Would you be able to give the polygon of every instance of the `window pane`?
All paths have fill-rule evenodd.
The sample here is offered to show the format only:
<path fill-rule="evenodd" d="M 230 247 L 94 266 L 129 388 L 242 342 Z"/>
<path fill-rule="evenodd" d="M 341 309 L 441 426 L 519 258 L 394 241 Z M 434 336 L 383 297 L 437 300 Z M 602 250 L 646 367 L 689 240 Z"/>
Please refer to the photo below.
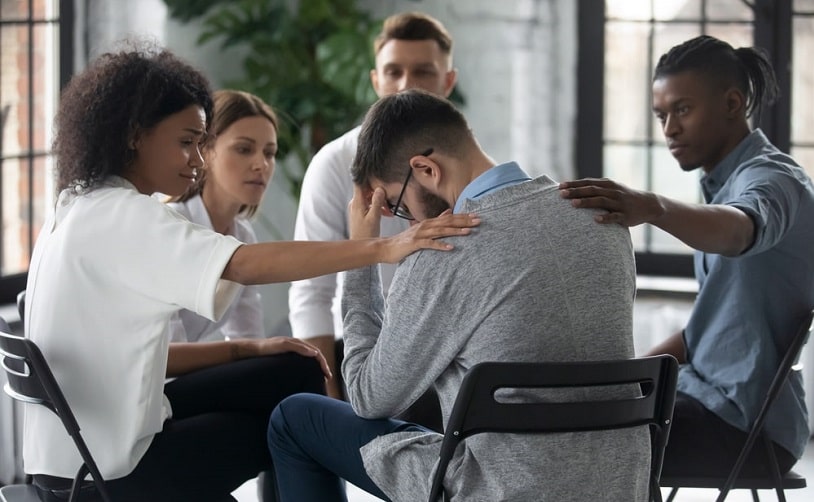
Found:
<path fill-rule="evenodd" d="M 793 26 L 793 45 L 797 50 L 793 51 L 792 91 L 791 128 L 791 143 L 814 143 L 814 66 L 810 62 L 811 53 L 804 49 L 810 47 L 814 44 L 814 17 L 795 18 Z"/>
<path fill-rule="evenodd" d="M 683 171 L 665 145 L 659 145 L 652 149 L 653 168 L 651 185 L 648 189 L 661 194 L 668 194 L 671 198 L 690 203 L 698 203 L 703 202 L 699 181 L 701 173 L 700 168 L 690 172 Z"/>
<path fill-rule="evenodd" d="M 653 67 L 655 67 L 661 56 L 668 52 L 671 48 L 684 42 L 701 34 L 701 26 L 696 23 L 654 23 L 653 52 Z"/>
<path fill-rule="evenodd" d="M 0 24 L 0 111 L 3 119 L 0 136 L 0 280 L 9 275 L 25 272 L 28 267 L 32 245 L 44 221 L 44 216 L 54 201 L 53 160 L 49 153 L 53 133 L 52 124 L 59 92 L 59 79 L 58 0 L 0 0 L 0 19 L 16 23 Z"/>
<path fill-rule="evenodd" d="M 29 150 L 44 151 L 50 148 L 52 131 L 51 122 L 55 112 L 58 89 L 58 30 L 52 23 L 44 23 L 33 26 L 34 50 L 29 61 L 28 42 L 28 26 L 4 26 L 2 30 L 2 81 L 0 89 L 0 105 L 7 115 L 7 119 L 3 125 L 2 153 L 6 156 L 20 154 Z M 29 69 L 29 62 L 33 63 Z"/>
<path fill-rule="evenodd" d="M 3 241 L 2 256 L 2 262 L 0 262 L 0 276 L 22 272 L 27 268 L 28 250 L 27 241 L 28 229 L 23 220 L 20 216 L 25 213 L 25 205 L 27 201 L 27 193 L 19 191 L 24 174 L 27 170 L 26 162 L 15 159 L 2 161 L 2 210 L 3 219 L 2 224 Z"/>
<path fill-rule="evenodd" d="M 27 123 L 28 113 L 28 101 L 26 97 L 29 67 L 27 54 L 28 36 L 28 29 L 23 27 L 5 25 L 0 32 L 0 42 L 2 46 L 0 53 L 2 68 L 0 75 L 0 107 L 4 116 L 1 147 L 3 156 L 18 155 L 28 149 L 29 140 Z"/>
<path fill-rule="evenodd" d="M 33 96 L 33 122 L 32 150 L 41 152 L 50 150 L 52 141 L 52 120 L 56 112 L 58 94 L 59 70 L 58 64 L 59 38 L 58 28 L 53 23 L 44 23 L 34 26 L 34 45 L 32 70 Z"/>
<path fill-rule="evenodd" d="M 647 147 L 626 146 L 622 145 L 605 145 L 604 150 L 604 176 L 631 187 L 641 189 L 646 187 L 648 183 L 647 176 Z M 639 251 L 646 250 L 644 225 L 630 228 L 634 250 Z"/>
<path fill-rule="evenodd" d="M 657 20 L 696 20 L 700 19 L 702 12 L 700 0 L 654 0 L 654 18 Z"/>
<path fill-rule="evenodd" d="M 646 228 L 650 233 L 649 251 L 656 253 L 691 254 L 694 250 L 670 234 L 652 225 L 646 225 Z"/>
<path fill-rule="evenodd" d="M 16 20 L 28 18 L 28 1 L 14 0 L 0 0 L 0 19 L 5 20 Z"/>
<path fill-rule="evenodd" d="M 728 43 L 735 48 L 754 46 L 754 42 L 753 29 L 751 24 L 717 24 L 708 26 L 707 33 Z"/>
<path fill-rule="evenodd" d="M 606 0 L 606 14 L 609 18 L 631 20 L 649 20 L 651 17 L 651 0 Z"/>
<path fill-rule="evenodd" d="M 711 20 L 753 20 L 753 10 L 741 0 L 714 0 L 706 2 L 706 11 L 707 17 Z"/>
<path fill-rule="evenodd" d="M 793 6 L 793 10 L 797 13 L 810 13 L 808 14 L 814 13 L 814 0 L 794 0 Z"/>
<path fill-rule="evenodd" d="M 814 147 L 791 147 L 791 156 L 801 165 L 812 178 L 814 178 Z"/>
<path fill-rule="evenodd" d="M 637 23 L 607 22 L 606 27 L 604 135 L 609 140 L 646 140 L 647 119 L 650 113 L 648 51 L 648 25 Z"/>
<path fill-rule="evenodd" d="M 58 0 L 0 0 L 0 19 L 5 20 L 25 20 L 32 19 L 37 20 L 48 19 L 56 17 L 58 9 Z M 29 8 L 31 8 L 31 14 L 29 14 Z"/>
<path fill-rule="evenodd" d="M 0 276 L 24 272 L 28 267 L 32 244 L 36 240 L 37 234 L 43 224 L 47 208 L 53 204 L 53 189 L 51 172 L 53 159 L 49 156 L 30 159 L 7 159 L 2 162 L 2 231 L 3 235 L 2 262 L 0 262 Z M 34 214 L 28 213 L 30 207 Z"/>

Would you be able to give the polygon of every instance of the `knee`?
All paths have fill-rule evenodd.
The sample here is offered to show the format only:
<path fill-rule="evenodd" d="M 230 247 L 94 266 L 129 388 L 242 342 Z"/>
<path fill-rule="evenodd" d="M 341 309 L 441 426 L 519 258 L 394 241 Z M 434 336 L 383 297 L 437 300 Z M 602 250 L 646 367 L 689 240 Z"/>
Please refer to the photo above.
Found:
<path fill-rule="evenodd" d="M 276 448 L 284 448 L 286 444 L 295 443 L 298 431 L 303 425 L 311 422 L 309 415 L 312 409 L 314 402 L 314 395 L 308 394 L 295 394 L 284 399 L 276 406 L 272 412 L 269 422 L 267 438 L 269 446 L 273 451 Z"/>

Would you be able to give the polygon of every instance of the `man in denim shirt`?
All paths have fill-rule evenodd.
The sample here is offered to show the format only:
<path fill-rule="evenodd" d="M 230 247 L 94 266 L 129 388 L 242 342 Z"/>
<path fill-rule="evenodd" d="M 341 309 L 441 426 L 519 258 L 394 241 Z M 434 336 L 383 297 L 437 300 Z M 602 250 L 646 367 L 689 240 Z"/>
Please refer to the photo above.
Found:
<path fill-rule="evenodd" d="M 597 216 L 599 223 L 617 223 L 627 226 L 650 223 L 668 232 L 695 249 L 695 271 L 700 289 L 687 327 L 650 351 L 654 354 L 671 353 L 682 362 L 671 438 L 666 450 L 663 473 L 670 476 L 725 475 L 738 455 L 793 334 L 814 304 L 814 186 L 805 171 L 790 157 L 773 146 L 760 130 L 750 131 L 748 117 L 776 97 L 777 87 L 773 71 L 764 54 L 752 48 L 733 49 L 729 44 L 708 36 L 701 36 L 674 47 L 659 60 L 653 80 L 653 111 L 660 122 L 670 151 L 683 170 L 703 169 L 702 188 L 707 204 L 686 204 L 652 193 L 634 190 L 609 180 L 580 180 L 561 184 L 562 195 L 576 207 L 605 208 L 609 213 Z M 781 471 L 787 472 L 802 455 L 809 435 L 801 377 L 795 373 L 781 391 L 764 426 L 774 444 Z M 766 474 L 763 450 L 755 447 L 742 471 L 743 475 Z"/>

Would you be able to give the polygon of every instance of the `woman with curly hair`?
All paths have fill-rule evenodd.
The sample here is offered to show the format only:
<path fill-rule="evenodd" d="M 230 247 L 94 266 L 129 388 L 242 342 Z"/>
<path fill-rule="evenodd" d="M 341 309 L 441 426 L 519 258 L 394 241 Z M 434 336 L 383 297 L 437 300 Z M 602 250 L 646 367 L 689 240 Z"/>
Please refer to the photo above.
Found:
<path fill-rule="evenodd" d="M 268 413 L 283 396 L 277 389 L 323 386 L 321 370 L 329 377 L 324 358 L 313 347 L 294 339 L 280 338 L 169 345 L 170 322 L 182 308 L 217 321 L 232 302 L 239 286 L 296 280 L 385 261 L 394 262 L 418 249 L 450 250 L 438 237 L 465 233 L 479 221 L 470 215 L 450 215 L 418 225 L 395 237 L 338 242 L 280 242 L 245 244 L 231 236 L 191 223 L 151 194 L 180 195 L 192 185 L 204 165 L 200 150 L 212 118 L 213 105 L 208 83 L 203 75 L 165 50 L 130 50 L 102 55 L 66 86 L 56 118 L 57 135 L 55 141 L 59 194 L 54 211 L 40 231 L 29 270 L 25 319 L 27 335 L 42 349 L 75 414 L 115 501 L 234 500 L 229 493 L 272 465 L 265 441 Z M 81 459 L 57 418 L 41 406 L 27 409 L 24 427 L 24 463 L 44 500 L 64 500 Z M 193 372 L 218 366 L 257 363 L 284 352 L 300 368 L 297 380 L 289 368 L 265 379 L 266 395 L 252 399 L 234 399 L 229 380 L 194 386 Z M 380 190 L 354 202 L 350 225 L 377 229 L 385 195 Z M 165 391 L 165 378 L 183 375 L 190 380 L 184 389 Z"/>

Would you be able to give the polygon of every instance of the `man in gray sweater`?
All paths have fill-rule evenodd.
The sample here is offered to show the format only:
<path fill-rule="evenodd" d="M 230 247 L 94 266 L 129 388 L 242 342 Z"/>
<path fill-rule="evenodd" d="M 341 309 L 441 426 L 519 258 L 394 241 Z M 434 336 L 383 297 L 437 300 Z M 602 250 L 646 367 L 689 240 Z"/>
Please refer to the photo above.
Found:
<path fill-rule="evenodd" d="M 420 426 L 389 418 L 404 410 L 431 386 L 437 390 L 446 424 L 466 369 L 481 361 L 567 361 L 632 358 L 632 310 L 635 291 L 635 268 L 628 230 L 616 225 L 596 227 L 593 210 L 575 209 L 560 197 L 557 184 L 546 176 L 532 180 L 513 162 L 497 165 L 479 146 L 462 115 L 445 99 L 415 89 L 381 99 L 370 109 L 363 125 L 353 172 L 357 188 L 352 204 L 370 206 L 366 215 L 350 222 L 352 238 L 373 237 L 378 230 L 380 213 L 419 221 L 447 210 L 477 214 L 482 222 L 473 236 L 446 239 L 455 248 L 451 253 L 419 252 L 401 261 L 385 306 L 376 266 L 347 272 L 344 291 L 345 359 L 342 368 L 350 404 L 306 393 L 290 397 L 274 409 L 269 428 L 269 441 L 283 502 L 345 500 L 342 478 L 384 499 L 409 502 L 426 500 L 443 436 Z M 586 500 L 642 501 L 648 499 L 649 437 L 646 427 L 625 430 L 536 435 L 484 434 L 467 439 L 452 460 L 443 486 L 453 500 L 501 501 Z"/>

